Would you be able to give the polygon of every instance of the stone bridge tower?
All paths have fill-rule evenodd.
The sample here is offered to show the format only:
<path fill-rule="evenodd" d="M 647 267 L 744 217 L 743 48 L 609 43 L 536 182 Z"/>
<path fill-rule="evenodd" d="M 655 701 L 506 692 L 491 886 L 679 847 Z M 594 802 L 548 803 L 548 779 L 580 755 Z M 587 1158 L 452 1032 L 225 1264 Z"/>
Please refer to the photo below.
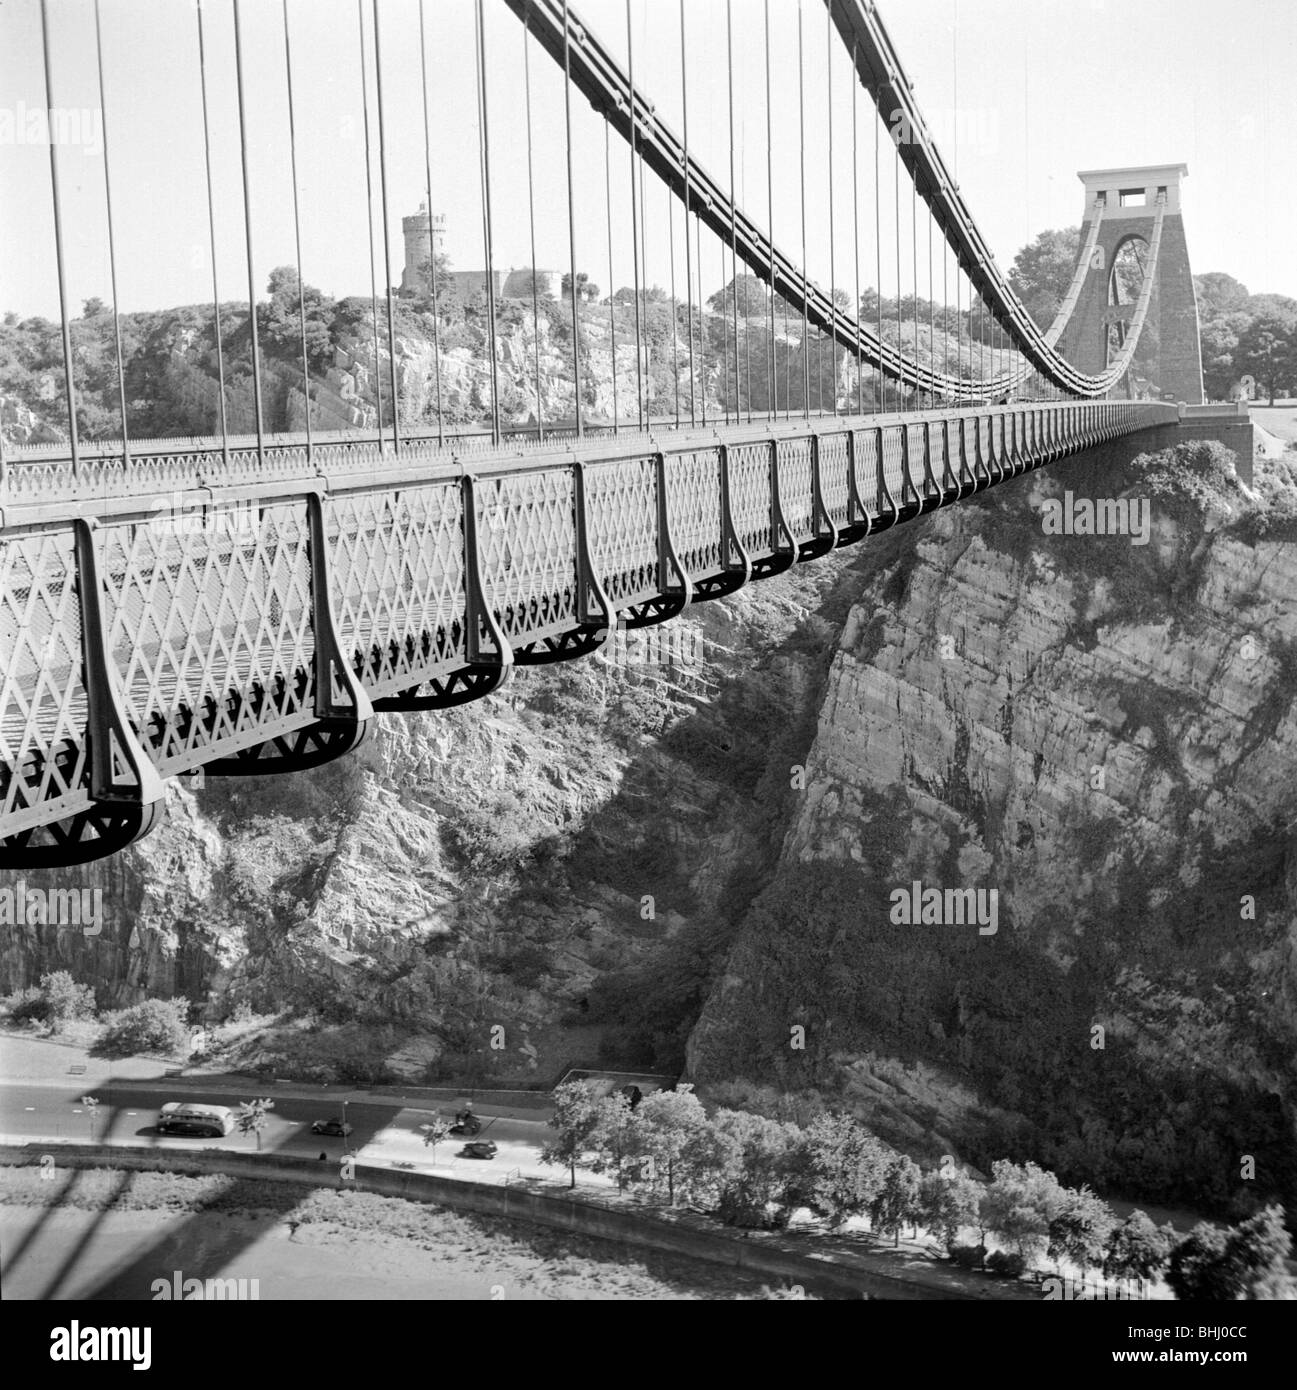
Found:
<path fill-rule="evenodd" d="M 1105 202 L 1097 246 L 1074 313 L 1058 345 L 1063 356 L 1086 373 L 1101 373 L 1116 354 L 1135 305 L 1122 302 L 1115 281 L 1123 249 L 1151 243 L 1158 193 L 1166 193 L 1166 209 L 1152 302 L 1136 359 L 1146 371 L 1148 392 L 1156 398 L 1191 404 L 1203 403 L 1203 387 L 1198 312 L 1181 213 L 1181 182 L 1188 172 L 1184 164 L 1084 171 L 1078 175 L 1085 188 L 1085 206 L 1080 245 L 1085 246 L 1098 197 Z M 1113 394 L 1125 395 L 1124 386 L 1118 386 Z"/>

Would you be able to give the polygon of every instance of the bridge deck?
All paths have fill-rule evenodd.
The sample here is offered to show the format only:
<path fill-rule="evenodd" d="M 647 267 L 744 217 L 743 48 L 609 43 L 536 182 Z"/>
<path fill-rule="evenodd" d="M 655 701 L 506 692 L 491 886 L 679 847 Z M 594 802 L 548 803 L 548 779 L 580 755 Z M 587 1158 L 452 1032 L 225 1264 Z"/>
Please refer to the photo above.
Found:
<path fill-rule="evenodd" d="M 366 695 L 397 708 L 471 699 L 476 676 L 526 662 L 563 659 L 597 649 L 619 617 L 640 624 L 672 616 L 687 598 L 709 598 L 1112 437 L 1174 421 L 1175 407 L 1142 403 L 1057 403 L 743 425 L 505 446 L 410 444 L 397 456 L 370 443 L 320 445 L 309 462 L 300 442 L 248 450 L 171 453 L 143 458 L 9 462 L 0 481 L 0 644 L 5 680 L 0 696 L 0 836 L 39 842 L 40 828 L 85 812 L 104 799 L 89 752 L 97 735 L 120 753 L 112 796 L 129 801 L 131 739 L 163 778 L 254 751 L 296 766 L 280 741 L 347 718 L 347 673 L 322 663 L 321 624 Z M 86 618 L 80 595 L 84 581 L 102 591 L 102 615 Z M 101 656 L 108 679 L 93 700 L 87 676 Z M 88 555 L 78 555 L 74 522 L 92 522 Z M 318 507 L 320 545 L 312 546 L 311 506 Z"/>

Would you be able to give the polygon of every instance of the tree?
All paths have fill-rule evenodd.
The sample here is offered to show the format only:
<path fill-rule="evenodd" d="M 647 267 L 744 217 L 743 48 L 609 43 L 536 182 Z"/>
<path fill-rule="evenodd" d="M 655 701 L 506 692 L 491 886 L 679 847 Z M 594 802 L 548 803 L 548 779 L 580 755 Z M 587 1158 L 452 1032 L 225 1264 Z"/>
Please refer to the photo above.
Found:
<path fill-rule="evenodd" d="M 1286 1264 L 1291 1251 L 1291 1240 L 1284 1228 L 1282 1209 L 1272 1204 L 1231 1230 L 1200 1222 L 1171 1252 L 1166 1279 L 1178 1300 L 1220 1301 L 1288 1299 L 1297 1296 L 1297 1288 L 1287 1273 Z"/>
<path fill-rule="evenodd" d="M 86 1095 L 80 1098 L 82 1105 L 86 1107 L 89 1117 L 90 1138 L 93 1143 L 96 1136 L 96 1121 L 98 1109 L 100 1102 L 98 1098 L 90 1095 Z"/>
<path fill-rule="evenodd" d="M 1057 1262 L 1067 1258 L 1081 1268 L 1083 1275 L 1090 1267 L 1102 1265 L 1116 1218 L 1106 1203 L 1084 1185 L 1079 1189 L 1062 1188 L 1048 1223 L 1048 1255 Z"/>
<path fill-rule="evenodd" d="M 270 302 L 258 306 L 258 326 L 266 351 L 294 363 L 300 363 L 302 354 L 302 307 L 305 307 L 307 362 L 312 367 L 320 371 L 332 361 L 333 348 L 332 328 L 337 307 L 316 288 L 306 284 L 300 291 L 297 270 L 291 266 L 280 266 L 271 271 L 267 286 Z"/>
<path fill-rule="evenodd" d="M 435 1165 L 437 1145 L 450 1135 L 451 1128 L 451 1122 L 438 1113 L 431 1121 L 420 1126 L 424 1144 L 432 1149 L 432 1158 Z"/>
<path fill-rule="evenodd" d="M 109 308 L 100 297 L 91 297 L 83 302 L 82 315 L 84 319 L 94 318 L 109 312 Z"/>
<path fill-rule="evenodd" d="M 556 1138 L 543 1148 L 540 1162 L 551 1165 L 568 1165 L 570 1170 L 570 1187 L 575 1188 L 575 1170 L 583 1155 L 592 1146 L 592 1136 L 601 1119 L 599 1099 L 590 1083 L 578 1080 L 559 1085 L 554 1092 L 555 1109 L 547 1125 L 556 1132 Z"/>
<path fill-rule="evenodd" d="M 417 263 L 416 269 L 422 286 L 422 292 L 418 297 L 424 306 L 432 308 L 437 314 L 446 315 L 458 305 L 457 288 L 452 277 L 452 267 L 449 255 L 438 250 L 435 260 L 437 293 L 434 306 L 432 301 L 433 263 L 431 258 L 425 257 Z M 542 297 L 546 297 L 542 286 Z M 531 293 L 530 284 L 527 293 Z"/>
<path fill-rule="evenodd" d="M 917 1202 L 918 1218 L 929 1231 L 939 1236 L 948 1250 L 957 1243 L 960 1229 L 976 1222 L 982 1186 L 965 1173 L 955 1172 L 945 1175 L 938 1170 L 922 1176 Z"/>
<path fill-rule="evenodd" d="M 1278 313 L 1266 313 L 1252 320 L 1239 336 L 1234 361 L 1241 372 L 1252 375 L 1268 394 L 1270 406 L 1274 405 L 1277 394 L 1297 380 L 1297 318 Z"/>
<path fill-rule="evenodd" d="M 1246 1299 L 1292 1297 L 1292 1293 L 1284 1294 L 1276 1292 L 1288 1278 L 1287 1264 L 1293 1245 L 1284 1225 L 1282 1208 L 1271 1204 L 1232 1230 L 1227 1239 L 1225 1256 L 1230 1268 L 1242 1283 L 1242 1292 L 1238 1296 Z M 1258 1295 L 1258 1289 L 1266 1289 L 1265 1293 Z"/>
<path fill-rule="evenodd" d="M 1018 251 L 1009 274 L 1010 284 L 1040 328 L 1045 329 L 1051 325 L 1065 297 L 1073 276 L 1081 245 L 1079 226 L 1042 232 L 1030 243 Z"/>
<path fill-rule="evenodd" d="M 68 1023 L 94 1018 L 96 1008 L 94 991 L 90 986 L 77 984 L 68 971 L 57 971 L 40 976 L 40 986 L 45 1006 L 45 1017 L 55 1032 Z"/>
<path fill-rule="evenodd" d="M 898 1246 L 900 1230 L 905 1221 L 916 1219 L 922 1173 L 917 1165 L 906 1155 L 897 1153 L 891 1156 L 884 1173 L 882 1183 L 871 1204 L 871 1219 L 876 1230 L 885 1235 L 891 1232 L 894 1236 L 894 1244 Z"/>
<path fill-rule="evenodd" d="M 1062 1191 L 1054 1174 L 1031 1163 L 1019 1166 L 1007 1160 L 997 1160 L 992 1167 L 992 1180 L 985 1191 L 981 1215 L 986 1228 L 1029 1262 L 1047 1246 L 1050 1220 L 1059 1203 Z"/>
<path fill-rule="evenodd" d="M 257 1151 L 261 1146 L 261 1135 L 268 1122 L 268 1112 L 275 1107 L 272 1098 L 259 1098 L 248 1102 L 240 1103 L 237 1119 L 237 1124 L 241 1133 L 251 1133 L 255 1135 Z"/>
<path fill-rule="evenodd" d="M 619 1190 L 624 1190 L 626 1178 L 625 1161 L 636 1151 L 636 1135 L 638 1127 L 638 1111 L 632 1110 L 627 1096 L 619 1092 L 599 1099 L 596 1103 L 596 1115 L 588 1136 L 588 1144 L 595 1157 L 591 1166 L 595 1172 L 615 1171 Z"/>
<path fill-rule="evenodd" d="M 1220 272 L 1210 272 L 1193 278 L 1200 316 L 1217 317 L 1247 309 L 1251 297 L 1245 285 L 1230 275 Z"/>
<path fill-rule="evenodd" d="M 637 1124 L 635 1136 L 637 1154 L 647 1160 L 647 1179 L 642 1166 L 640 1181 L 646 1181 L 655 1191 L 665 1184 L 669 1205 L 675 1205 L 677 1185 L 689 1190 L 697 1173 L 688 1160 L 691 1153 L 696 1157 L 700 1153 L 699 1132 L 709 1127 L 707 1117 L 699 1098 L 690 1091 L 656 1091 L 644 1099 L 636 1111 Z"/>
<path fill-rule="evenodd" d="M 764 316 L 768 314 L 769 292 L 763 282 L 756 276 L 749 274 L 738 274 L 723 288 L 708 299 L 708 307 L 718 313 L 723 313 L 728 317 L 733 315 L 736 297 L 740 316 Z"/>
<path fill-rule="evenodd" d="M 1220 1228 L 1205 1222 L 1199 1224 L 1171 1250 L 1166 1277 L 1167 1283 L 1179 1300 L 1234 1300 L 1241 1288 L 1241 1282 L 1229 1268 L 1226 1260 L 1227 1234 Z"/>
<path fill-rule="evenodd" d="M 813 1206 L 827 1217 L 832 1227 L 840 1226 L 851 1216 L 868 1210 L 882 1188 L 892 1151 L 848 1115 L 825 1114 L 816 1118 L 804 1133 L 809 1156 L 810 1195 Z"/>
<path fill-rule="evenodd" d="M 713 1128 L 732 1143 L 732 1153 L 721 1179 L 717 1213 L 724 1224 L 745 1227 L 781 1226 L 786 1224 L 796 1188 L 804 1168 L 802 1137 L 799 1127 L 744 1111 L 721 1109 L 713 1117 Z M 781 1208 L 771 1220 L 768 1214 L 771 1203 Z"/>
<path fill-rule="evenodd" d="M 577 272 L 576 278 L 578 299 L 590 303 L 597 301 L 600 295 L 600 289 L 598 285 L 592 282 L 586 272 Z M 564 274 L 561 284 L 561 292 L 563 297 L 571 299 L 572 293 L 572 277 L 570 272 Z"/>
<path fill-rule="evenodd" d="M 1102 1266 L 1104 1277 L 1124 1280 L 1136 1279 L 1141 1286 L 1156 1275 L 1165 1265 L 1171 1244 L 1170 1237 L 1141 1210 L 1135 1210 L 1120 1224 L 1114 1226 L 1109 1236 Z"/>

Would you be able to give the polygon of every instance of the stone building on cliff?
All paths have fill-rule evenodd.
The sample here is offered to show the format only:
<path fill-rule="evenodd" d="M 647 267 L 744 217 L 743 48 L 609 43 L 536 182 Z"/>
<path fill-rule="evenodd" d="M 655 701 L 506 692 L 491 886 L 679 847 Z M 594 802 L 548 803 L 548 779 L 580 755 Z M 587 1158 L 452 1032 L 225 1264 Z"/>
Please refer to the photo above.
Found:
<path fill-rule="evenodd" d="M 428 271 L 430 239 L 438 255 L 444 254 L 446 218 L 444 213 L 429 214 L 426 203 L 422 201 L 418 212 L 402 219 L 405 259 L 399 291 L 402 295 L 422 295 L 428 292 Z M 488 278 L 485 270 L 449 270 L 439 275 L 439 289 L 461 304 L 488 290 Z M 531 300 L 533 291 L 531 270 L 526 267 L 507 271 L 493 270 L 491 287 L 497 299 Z M 542 297 L 559 297 L 562 291 L 562 272 L 540 269 L 534 272 Z"/>

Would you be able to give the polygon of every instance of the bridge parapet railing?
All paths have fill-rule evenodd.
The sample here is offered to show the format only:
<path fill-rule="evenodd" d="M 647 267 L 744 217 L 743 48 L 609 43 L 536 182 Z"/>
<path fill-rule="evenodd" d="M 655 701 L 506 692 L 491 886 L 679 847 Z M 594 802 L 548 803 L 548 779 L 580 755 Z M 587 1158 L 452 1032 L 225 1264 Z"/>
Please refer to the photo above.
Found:
<path fill-rule="evenodd" d="M 368 697 L 405 700 L 419 688 L 586 628 L 589 636 L 622 612 L 666 598 L 681 577 L 703 598 L 730 591 L 748 576 L 786 568 L 789 544 L 804 557 L 967 495 L 1010 474 L 1009 439 L 1031 467 L 1114 433 L 1174 421 L 1174 406 L 1058 403 L 809 421 L 762 421 L 704 430 L 569 441 L 523 457 L 510 448 L 463 455 L 419 444 L 400 455 L 349 440 L 312 453 L 294 442 L 268 458 L 241 448 L 224 454 L 103 461 L 97 473 L 70 480 L 61 462 L 6 470 L 0 546 L 0 657 L 9 676 L 0 707 L 0 841 L 94 807 L 90 724 L 106 711 L 117 719 L 98 744 L 135 738 L 157 774 L 169 777 L 321 728 L 347 666 Z M 33 476 L 52 469 L 63 496 L 27 495 Z M 96 716 L 86 673 L 101 672 Z M 335 643 L 341 667 L 320 667 Z M 87 612 L 86 595 L 99 597 L 102 615 Z M 562 647 L 541 660 L 577 653 Z"/>

